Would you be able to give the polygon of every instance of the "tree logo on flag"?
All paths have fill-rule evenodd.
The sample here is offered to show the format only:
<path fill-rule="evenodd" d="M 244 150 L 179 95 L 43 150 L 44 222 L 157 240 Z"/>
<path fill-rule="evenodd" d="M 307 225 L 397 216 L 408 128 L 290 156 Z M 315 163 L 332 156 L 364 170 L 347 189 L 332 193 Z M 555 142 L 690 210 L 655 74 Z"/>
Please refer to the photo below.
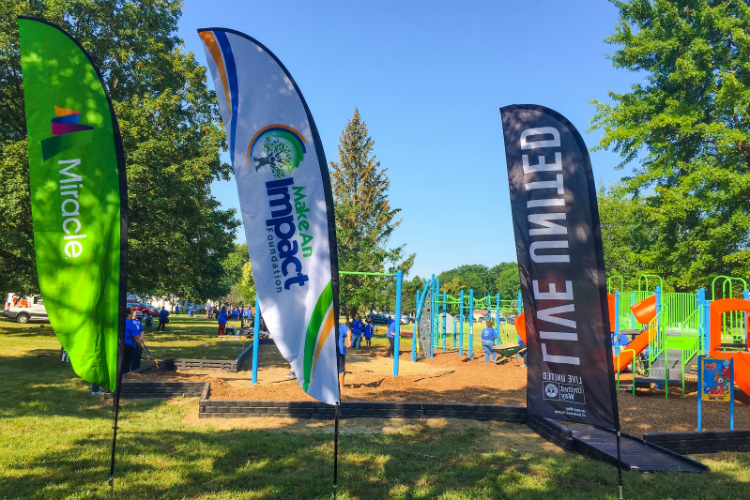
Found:
<path fill-rule="evenodd" d="M 306 152 L 304 137 L 296 130 L 285 125 L 275 124 L 263 128 L 257 132 L 250 142 L 247 153 L 248 166 L 254 165 L 255 172 L 268 165 L 275 179 L 283 178 L 297 168 L 302 161 Z"/>
<path fill-rule="evenodd" d="M 92 130 L 92 126 L 86 125 L 80 123 L 80 111 L 66 109 L 55 105 L 55 117 L 51 121 L 51 131 L 53 136 L 42 141 L 42 149 L 43 159 L 46 160 L 72 147 L 74 143 L 69 135 L 78 132 Z"/>

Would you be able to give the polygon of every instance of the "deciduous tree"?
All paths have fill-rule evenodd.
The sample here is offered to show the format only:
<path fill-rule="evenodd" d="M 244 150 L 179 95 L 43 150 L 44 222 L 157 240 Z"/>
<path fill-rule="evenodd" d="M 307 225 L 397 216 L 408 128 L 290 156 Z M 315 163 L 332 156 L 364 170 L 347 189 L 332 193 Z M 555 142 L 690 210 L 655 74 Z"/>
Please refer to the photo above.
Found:
<path fill-rule="evenodd" d="M 639 257 L 641 268 L 663 275 L 677 290 L 692 290 L 708 284 L 714 275 L 723 274 L 747 277 L 750 272 L 750 106 L 750 5 L 742 0 L 635 0 L 614 2 L 619 10 L 620 20 L 615 32 L 606 42 L 620 46 L 611 57 L 614 66 L 642 74 L 645 80 L 622 94 L 610 92 L 610 103 L 594 101 L 597 110 L 592 126 L 602 131 L 602 138 L 596 149 L 612 149 L 623 157 L 622 165 L 633 164 L 633 173 L 623 179 L 618 196 L 629 196 L 627 216 L 638 234 L 627 240 Z M 623 265 L 631 265 L 626 249 L 610 247 L 622 243 L 621 234 L 609 237 L 608 258 L 624 259 Z"/>
<path fill-rule="evenodd" d="M 74 36 L 90 54 L 101 71 L 110 91 L 122 134 L 127 166 L 129 215 L 129 291 L 143 294 L 174 295 L 198 302 L 223 295 L 221 262 L 231 250 L 237 223 L 233 210 L 222 210 L 210 192 L 210 183 L 216 179 L 228 179 L 232 168 L 219 160 L 219 152 L 226 147 L 215 97 L 206 87 L 206 73 L 176 35 L 182 3 L 168 0 L 53 0 L 46 1 L 6 0 L 0 3 L 0 188 L 0 290 L 29 292 L 38 290 L 33 244 L 23 92 L 16 19 L 20 15 L 41 17 L 61 26 Z"/>

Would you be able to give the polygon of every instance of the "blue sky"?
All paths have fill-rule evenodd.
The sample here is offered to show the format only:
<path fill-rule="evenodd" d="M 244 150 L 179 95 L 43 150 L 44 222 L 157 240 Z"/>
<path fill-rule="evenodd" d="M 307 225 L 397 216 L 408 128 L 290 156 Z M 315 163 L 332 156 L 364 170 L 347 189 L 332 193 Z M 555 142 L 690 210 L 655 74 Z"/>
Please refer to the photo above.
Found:
<path fill-rule="evenodd" d="M 195 30 L 204 27 L 226 27 L 242 31 L 264 43 L 285 64 L 301 88 L 317 124 L 328 161 L 337 161 L 339 136 L 357 107 L 375 142 L 374 151 L 391 179 L 391 205 L 401 209 L 402 224 L 390 242 L 418 255 L 411 275 L 429 276 L 465 264 L 481 263 L 489 266 L 516 259 L 499 107 L 510 104 L 541 104 L 563 113 L 579 130 L 590 148 L 599 141 L 600 132 L 586 133 L 594 111 L 590 99 L 607 100 L 607 91 L 625 92 L 643 76 L 614 68 L 606 56 L 617 49 L 602 40 L 614 31 L 618 16 L 615 7 L 604 0 L 501 2 L 459 1 L 294 1 L 186 0 L 178 34 L 203 65 L 206 57 Z M 620 157 L 608 151 L 591 154 L 596 183 L 616 181 L 624 172 L 615 170 Z M 211 190 L 224 206 L 239 208 L 235 182 L 215 182 Z"/>

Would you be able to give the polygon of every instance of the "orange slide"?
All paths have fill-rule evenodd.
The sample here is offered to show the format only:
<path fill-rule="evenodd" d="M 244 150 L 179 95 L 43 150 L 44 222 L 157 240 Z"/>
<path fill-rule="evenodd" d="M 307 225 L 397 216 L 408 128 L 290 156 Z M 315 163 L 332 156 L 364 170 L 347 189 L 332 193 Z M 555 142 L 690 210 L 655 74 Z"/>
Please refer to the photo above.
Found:
<path fill-rule="evenodd" d="M 615 372 L 620 371 L 632 363 L 634 356 L 643 351 L 649 344 L 649 329 L 645 329 L 626 346 L 620 349 L 620 354 L 613 357 L 613 361 Z M 637 321 L 641 324 L 648 324 L 656 315 L 656 296 L 653 295 L 632 306 L 631 310 Z"/>
<path fill-rule="evenodd" d="M 526 331 L 525 316 L 525 312 L 522 312 L 516 319 L 514 324 L 517 334 L 525 344 L 527 344 L 526 339 Z"/>
<path fill-rule="evenodd" d="M 750 352 L 724 352 L 717 350 L 721 346 L 722 314 L 732 311 L 742 311 L 750 313 L 750 306 L 750 301 L 739 299 L 720 299 L 711 302 L 710 311 L 710 345 L 709 356 L 722 359 L 734 359 L 734 377 L 736 385 L 740 387 L 744 393 L 750 395 Z M 747 315 L 750 321 L 750 314 Z"/>

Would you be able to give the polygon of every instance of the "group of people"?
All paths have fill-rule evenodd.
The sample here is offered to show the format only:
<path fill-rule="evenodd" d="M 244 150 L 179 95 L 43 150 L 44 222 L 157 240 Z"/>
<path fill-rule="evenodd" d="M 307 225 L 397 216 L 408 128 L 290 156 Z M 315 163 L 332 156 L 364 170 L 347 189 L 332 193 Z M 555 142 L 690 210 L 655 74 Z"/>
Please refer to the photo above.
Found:
<path fill-rule="evenodd" d="M 345 374 L 346 352 L 347 348 L 353 348 L 357 349 L 361 348 L 361 343 L 363 336 L 366 343 L 366 347 L 372 347 L 371 342 L 375 329 L 371 316 L 366 318 L 366 322 L 362 322 L 360 316 L 355 316 L 355 320 L 350 323 L 343 323 L 339 324 L 339 332 L 337 346 L 337 360 L 340 391 L 344 391 Z M 386 357 L 394 357 L 395 319 L 389 319 L 386 335 L 389 341 L 389 347 Z"/>
<path fill-rule="evenodd" d="M 238 320 L 242 319 L 248 323 L 252 321 L 253 317 L 253 310 L 248 306 L 244 307 L 230 306 L 222 305 L 220 309 L 213 309 L 214 316 L 218 321 L 218 329 L 217 336 L 224 336 L 227 322 L 231 320 Z M 208 317 L 212 317 L 210 312 Z"/>
<path fill-rule="evenodd" d="M 239 320 L 243 319 L 248 322 L 253 316 L 253 309 L 249 306 L 244 306 L 240 307 L 236 306 L 230 306 L 225 304 L 220 306 L 214 306 L 206 304 L 206 319 L 219 319 L 222 309 L 224 310 L 228 320 Z"/>

